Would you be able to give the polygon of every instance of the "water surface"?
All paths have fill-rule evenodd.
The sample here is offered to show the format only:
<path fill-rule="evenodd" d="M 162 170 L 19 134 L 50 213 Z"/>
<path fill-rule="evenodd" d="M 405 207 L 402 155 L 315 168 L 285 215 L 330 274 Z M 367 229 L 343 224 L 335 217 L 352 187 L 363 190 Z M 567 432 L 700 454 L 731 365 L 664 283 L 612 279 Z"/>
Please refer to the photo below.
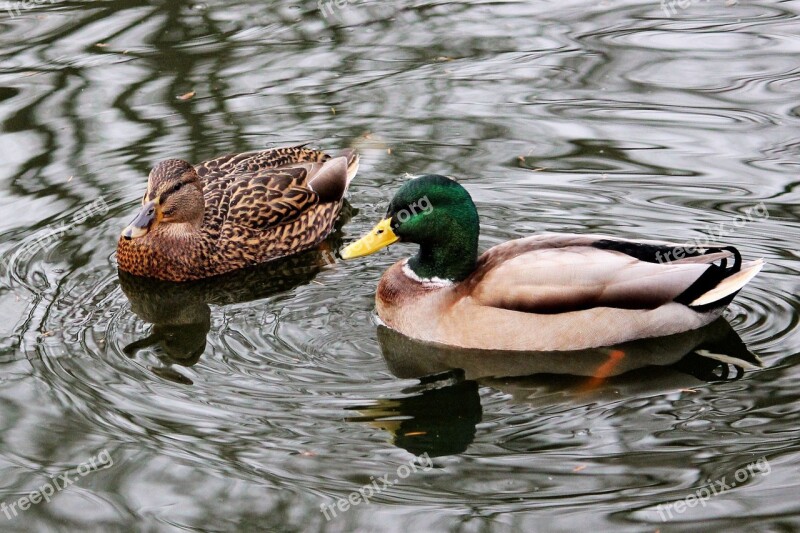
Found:
<path fill-rule="evenodd" d="M 317 2 L 51 1 L 0 18 L 0 381 L 0 501 L 10 504 L 106 450 L 114 464 L 82 477 L 52 498 L 8 520 L 0 513 L 0 530 L 92 530 L 575 531 L 587 526 L 608 531 L 797 529 L 800 403 L 798 318 L 800 91 L 798 3 L 696 1 L 664 11 L 658 1 L 555 2 L 353 2 L 321 13 Z M 725 312 L 732 329 L 661 343 L 639 369 L 602 381 L 576 363 L 569 377 L 543 363 L 507 377 L 483 358 L 461 358 L 395 342 L 375 325 L 373 293 L 382 271 L 412 250 L 401 245 L 362 260 L 330 264 L 330 252 L 372 226 L 408 172 L 456 175 L 474 196 L 482 217 L 482 248 L 538 231 L 573 231 L 677 240 L 722 236 L 749 258 L 764 257 L 769 264 Z M 175 289 L 118 276 L 114 256 L 116 237 L 135 212 L 149 168 L 160 159 L 179 157 L 195 162 L 226 153 L 303 141 L 331 151 L 355 145 L 363 162 L 348 199 L 353 207 L 322 250 L 215 282 Z M 663 521 L 657 506 L 671 504 L 764 458 L 771 468 L 753 471 L 738 485 Z M 737 351 L 742 341 L 764 364 L 740 370 L 692 352 L 721 335 Z M 386 475 L 397 484 L 327 521 L 319 509 Z M 401 467 L 426 452 L 432 463 L 400 480 Z M 500 358 L 500 367 L 524 368 Z"/>

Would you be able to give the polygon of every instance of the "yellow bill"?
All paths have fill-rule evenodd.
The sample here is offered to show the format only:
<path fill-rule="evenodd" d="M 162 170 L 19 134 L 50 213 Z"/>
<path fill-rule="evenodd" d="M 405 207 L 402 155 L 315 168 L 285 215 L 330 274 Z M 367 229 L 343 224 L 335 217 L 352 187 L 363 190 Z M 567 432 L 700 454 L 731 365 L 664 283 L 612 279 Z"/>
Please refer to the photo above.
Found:
<path fill-rule="evenodd" d="M 391 228 L 391 219 L 387 218 L 378 223 L 370 232 L 357 241 L 349 245 L 340 252 L 343 259 L 350 259 L 369 255 L 379 250 L 396 242 L 399 238 L 394 233 Z"/>

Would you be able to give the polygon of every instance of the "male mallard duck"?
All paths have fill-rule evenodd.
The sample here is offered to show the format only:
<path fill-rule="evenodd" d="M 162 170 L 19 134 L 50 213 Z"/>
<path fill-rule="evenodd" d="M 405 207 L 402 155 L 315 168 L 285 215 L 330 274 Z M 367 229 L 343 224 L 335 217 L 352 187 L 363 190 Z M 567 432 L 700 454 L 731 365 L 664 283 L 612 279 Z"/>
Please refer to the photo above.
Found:
<path fill-rule="evenodd" d="M 377 312 L 384 324 L 411 338 L 465 348 L 536 351 L 573 350 L 614 345 L 636 339 L 670 335 L 704 326 L 717 319 L 739 290 L 763 267 L 763 260 L 743 263 L 739 252 L 731 246 L 702 249 L 657 241 L 633 241 L 615 237 L 571 234 L 544 234 L 506 242 L 492 248 L 478 258 L 479 216 L 469 193 L 451 178 L 429 174 L 407 182 L 390 202 L 386 217 L 370 233 L 341 251 L 344 259 L 368 255 L 399 240 L 420 244 L 418 255 L 395 263 L 381 278 L 376 295 Z"/>
<path fill-rule="evenodd" d="M 332 230 L 341 208 L 345 192 L 358 167 L 358 155 L 352 150 L 334 158 L 322 152 L 298 146 L 223 156 L 194 166 L 182 160 L 167 160 L 156 165 L 151 171 L 140 211 L 134 220 L 122 233 L 118 242 L 117 257 L 119 268 L 134 275 L 173 281 L 184 281 L 209 277 L 300 252 L 319 244 Z"/>

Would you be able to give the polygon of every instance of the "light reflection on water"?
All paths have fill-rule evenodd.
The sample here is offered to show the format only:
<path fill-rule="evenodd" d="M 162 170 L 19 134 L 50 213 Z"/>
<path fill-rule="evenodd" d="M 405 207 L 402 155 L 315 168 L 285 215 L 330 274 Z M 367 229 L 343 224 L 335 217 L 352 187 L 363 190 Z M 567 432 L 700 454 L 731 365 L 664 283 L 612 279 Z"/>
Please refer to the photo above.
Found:
<path fill-rule="evenodd" d="M 591 523 L 602 529 L 641 531 L 664 527 L 655 509 L 766 455 L 773 471 L 674 519 L 691 527 L 744 528 L 769 521 L 776 528 L 796 514 L 797 421 L 798 294 L 798 48 L 796 6 L 789 4 L 696 2 L 667 19 L 657 2 L 416 2 L 404 8 L 386 2 L 352 3 L 325 19 L 315 3 L 176 2 L 44 3 L 12 19 L 0 12 L 0 207 L 0 317 L 0 501 L 11 502 L 107 448 L 115 466 L 90 476 L 6 525 L 11 529 L 170 529 L 480 529 L 575 529 Z M 362 151 L 362 166 L 349 198 L 354 210 L 327 244 L 331 249 L 372 227 L 407 172 L 457 175 L 473 195 L 481 213 L 483 247 L 537 231 L 583 231 L 674 240 L 703 238 L 705 228 L 723 223 L 746 257 L 764 257 L 769 264 L 726 312 L 739 351 L 738 336 L 765 366 L 744 371 L 694 355 L 674 340 L 658 348 L 677 352 L 607 381 L 560 375 L 541 358 L 524 378 L 522 362 L 442 353 L 388 340 L 374 324 L 373 293 L 381 272 L 411 249 L 403 246 L 361 260 L 330 265 L 314 253 L 211 283 L 173 290 L 118 277 L 113 256 L 117 236 L 138 203 L 150 165 L 168 156 L 198 161 L 228 152 L 305 140 L 330 151 L 350 144 Z M 327 524 L 318 508 L 391 471 L 425 450 L 435 457 L 433 470 L 415 475 Z M 25 247 L 31 236 L 62 227 L 83 207 L 102 199 L 109 214 L 89 219 L 34 250 Z M 735 228 L 731 222 L 762 201 L 770 216 Z M 497 377 L 496 360 L 517 377 Z"/>

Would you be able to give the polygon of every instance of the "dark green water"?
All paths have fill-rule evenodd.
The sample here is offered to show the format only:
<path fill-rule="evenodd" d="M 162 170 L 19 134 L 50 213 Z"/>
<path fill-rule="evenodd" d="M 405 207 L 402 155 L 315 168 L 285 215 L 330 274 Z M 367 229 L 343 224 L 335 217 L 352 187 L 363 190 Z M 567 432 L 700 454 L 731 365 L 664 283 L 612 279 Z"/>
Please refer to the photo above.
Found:
<path fill-rule="evenodd" d="M 796 2 L 660 2 L 442 2 L 332 2 L 205 1 L 49 1 L 0 12 L 0 503 L 9 506 L 66 472 L 76 481 L 44 502 L 0 517 L 0 531 L 581 531 L 800 530 L 800 370 L 798 279 L 800 194 L 800 4 Z M 725 313 L 732 327 L 650 345 L 630 373 L 604 381 L 555 374 L 591 375 L 603 358 L 519 360 L 433 352 L 378 330 L 373 315 L 373 290 L 383 270 L 412 250 L 404 246 L 349 263 L 326 264 L 326 253 L 315 253 L 215 282 L 177 288 L 118 278 L 114 257 L 116 238 L 135 210 L 152 164 L 176 156 L 195 162 L 225 153 L 307 141 L 329 151 L 355 145 L 362 153 L 362 166 L 350 192 L 351 216 L 326 246 L 333 249 L 372 227 L 407 172 L 457 175 L 476 199 L 482 218 L 482 248 L 543 229 L 679 240 L 721 235 L 749 258 L 764 257 L 769 264 Z M 711 338 L 741 351 L 736 334 L 764 364 L 742 370 L 691 353 Z M 328 521 L 320 509 L 385 476 L 398 482 Z M 746 479 L 679 513 L 675 503 L 724 479 L 728 486 L 750 465 Z M 758 205 L 768 216 L 740 218 Z M 80 465 L 108 457 L 91 473 Z"/>

